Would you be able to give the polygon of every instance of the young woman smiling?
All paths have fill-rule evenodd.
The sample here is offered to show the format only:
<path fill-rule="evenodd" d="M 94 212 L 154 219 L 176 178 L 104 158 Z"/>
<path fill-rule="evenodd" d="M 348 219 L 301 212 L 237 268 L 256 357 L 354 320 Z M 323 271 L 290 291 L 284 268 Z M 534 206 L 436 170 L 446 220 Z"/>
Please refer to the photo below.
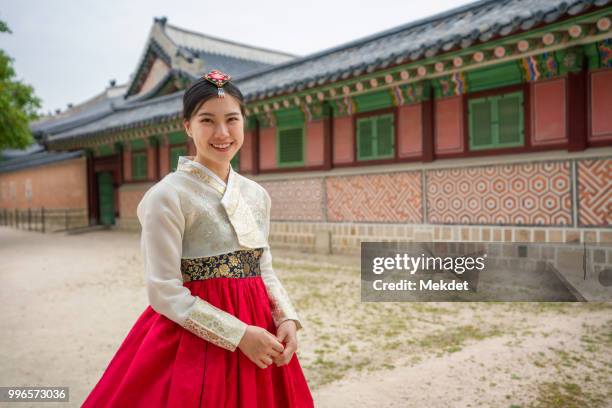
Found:
<path fill-rule="evenodd" d="M 225 73 L 214 70 L 192 84 L 185 92 L 183 100 L 184 129 L 195 144 L 197 155 L 179 157 L 177 168 L 146 192 L 136 211 L 142 227 L 141 244 L 149 304 L 128 334 L 101 378 L 84 403 L 85 407 L 313 407 L 313 400 L 295 352 L 298 347 L 297 332 L 303 326 L 285 290 L 274 272 L 268 239 L 270 224 L 270 196 L 259 184 L 236 173 L 229 163 L 244 142 L 244 104 L 242 94 Z"/>

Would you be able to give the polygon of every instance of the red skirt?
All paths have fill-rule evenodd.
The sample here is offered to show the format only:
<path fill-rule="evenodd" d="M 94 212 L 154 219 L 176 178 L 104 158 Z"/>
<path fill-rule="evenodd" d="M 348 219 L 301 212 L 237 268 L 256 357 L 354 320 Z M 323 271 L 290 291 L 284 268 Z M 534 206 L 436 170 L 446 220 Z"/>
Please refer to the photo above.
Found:
<path fill-rule="evenodd" d="M 231 352 L 198 337 L 154 310 L 149 305 L 136 322 L 121 345 L 97 384 L 83 403 L 83 407 L 245 407 L 314 407 L 313 400 L 296 354 L 287 365 L 278 367 L 273 363 L 265 369 L 260 368 L 252 362 L 238 349 Z M 265 286 L 260 276 L 241 278 L 219 278 L 200 280 L 184 283 L 191 293 L 232 314 L 247 324 L 262 327 L 275 335 L 276 331 Z"/>

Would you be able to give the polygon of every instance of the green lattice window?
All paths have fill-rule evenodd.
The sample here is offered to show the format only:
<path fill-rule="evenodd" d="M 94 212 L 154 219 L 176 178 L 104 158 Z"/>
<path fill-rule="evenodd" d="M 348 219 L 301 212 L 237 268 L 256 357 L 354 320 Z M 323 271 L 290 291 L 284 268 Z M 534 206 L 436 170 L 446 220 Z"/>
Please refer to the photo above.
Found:
<path fill-rule="evenodd" d="M 279 128 L 277 136 L 277 162 L 279 166 L 298 166 L 304 164 L 305 148 L 304 127 L 292 127 L 290 128 Z"/>
<path fill-rule="evenodd" d="M 380 115 L 357 119 L 357 156 L 358 160 L 368 160 L 390 158 L 395 156 L 394 118 L 393 114 Z"/>
<path fill-rule="evenodd" d="M 175 171 L 177 167 L 178 161 L 179 156 L 186 156 L 187 154 L 187 150 L 186 146 L 173 146 L 175 147 L 170 147 L 170 159 L 171 171 Z"/>
<path fill-rule="evenodd" d="M 469 129 L 469 140 L 470 150 L 475 150 L 493 148 L 523 146 L 524 142 L 524 120 L 523 91 L 506 94 L 470 99 L 468 103 Z"/>
<path fill-rule="evenodd" d="M 147 151 L 142 151 L 140 152 L 132 152 L 132 180 L 143 180 L 147 179 Z"/>

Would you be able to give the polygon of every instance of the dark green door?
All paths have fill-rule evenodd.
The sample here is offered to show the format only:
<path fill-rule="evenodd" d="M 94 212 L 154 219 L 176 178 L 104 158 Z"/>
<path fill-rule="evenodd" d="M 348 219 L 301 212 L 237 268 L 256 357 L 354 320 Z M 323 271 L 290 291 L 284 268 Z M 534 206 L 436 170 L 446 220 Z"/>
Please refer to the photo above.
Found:
<path fill-rule="evenodd" d="M 113 194 L 113 183 L 112 174 L 109 172 L 97 172 L 99 205 L 100 224 L 105 225 L 112 225 L 115 221 L 114 195 Z"/>

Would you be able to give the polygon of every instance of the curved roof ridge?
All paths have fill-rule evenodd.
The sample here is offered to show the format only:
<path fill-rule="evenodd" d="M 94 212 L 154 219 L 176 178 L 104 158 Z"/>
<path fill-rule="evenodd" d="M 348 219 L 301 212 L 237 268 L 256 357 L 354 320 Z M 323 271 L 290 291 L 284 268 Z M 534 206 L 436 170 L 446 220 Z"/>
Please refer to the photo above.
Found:
<path fill-rule="evenodd" d="M 274 50 L 269 48 L 252 45 L 239 42 L 222 38 L 207 34 L 177 26 L 170 24 L 166 24 L 165 27 L 193 35 L 194 35 L 221 42 L 239 46 L 247 48 L 285 56 L 294 58 L 300 56 L 298 55 L 282 51 Z"/>

